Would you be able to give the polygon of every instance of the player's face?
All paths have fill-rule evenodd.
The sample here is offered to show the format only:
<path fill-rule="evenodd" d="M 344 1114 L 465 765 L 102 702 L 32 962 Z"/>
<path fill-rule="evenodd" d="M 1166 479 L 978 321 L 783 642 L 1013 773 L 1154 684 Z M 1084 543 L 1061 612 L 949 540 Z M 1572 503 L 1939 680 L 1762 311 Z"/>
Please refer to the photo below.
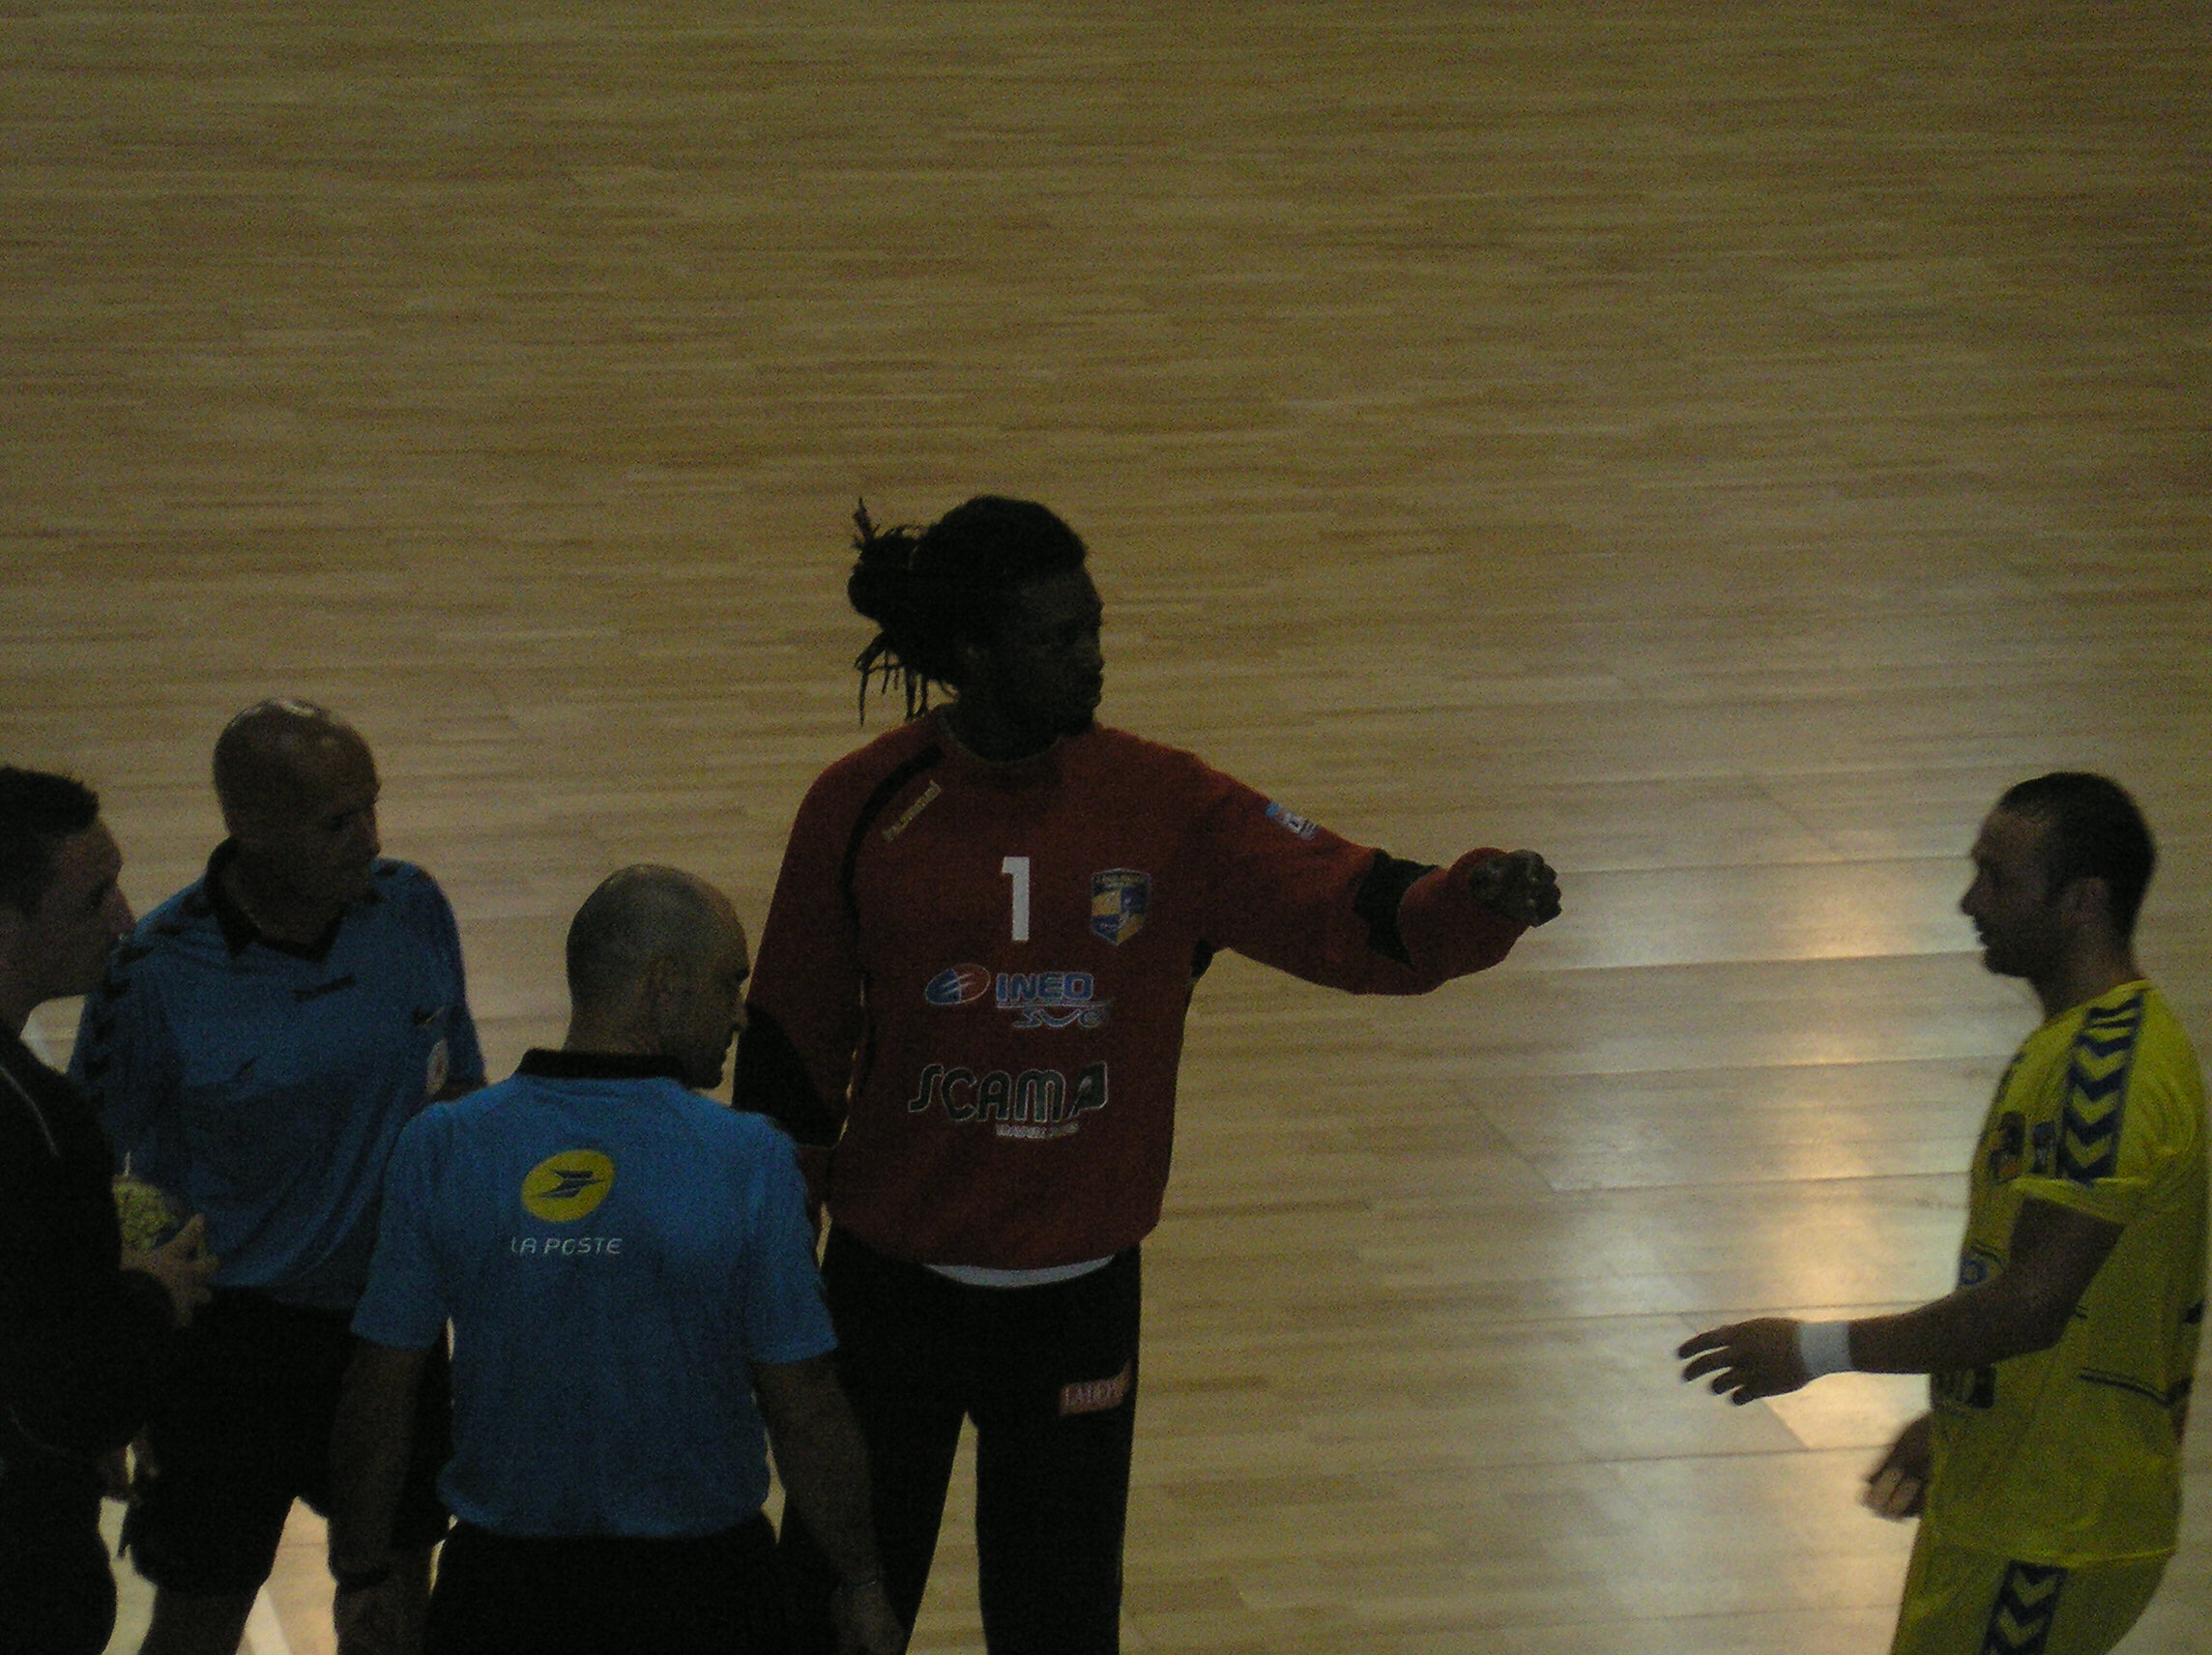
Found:
<path fill-rule="evenodd" d="M 237 837 L 267 873 L 302 903 L 340 907 L 365 892 L 374 861 L 381 849 L 375 811 L 381 787 L 366 744 L 349 733 L 315 744 L 295 757 L 290 787 L 253 808 L 237 826 Z"/>
<path fill-rule="evenodd" d="M 58 843 L 49 883 L 31 915 L 7 914 L 8 926 L 19 932 L 18 949 L 29 967 L 24 979 L 37 985 L 42 1000 L 82 994 L 98 986 L 112 945 L 131 930 L 132 914 L 116 882 L 122 865 L 121 854 L 105 825 L 97 822 L 90 828 Z"/>
<path fill-rule="evenodd" d="M 697 969 L 673 1055 L 683 1066 L 687 1084 L 701 1090 L 711 1089 L 721 1082 L 731 1042 L 744 1027 L 743 990 L 749 975 L 749 957 L 744 932 L 732 914 L 719 948 Z"/>
<path fill-rule="evenodd" d="M 1992 973 L 2039 980 L 2056 970 L 2066 951 L 2067 936 L 2057 891 L 2051 888 L 2045 848 L 2049 826 L 2028 817 L 1998 809 L 1985 821 L 1970 855 L 1976 873 L 1959 906 L 1971 921 L 1985 951 L 1985 964 Z"/>
<path fill-rule="evenodd" d="M 989 649 L 977 654 L 984 682 L 966 688 L 983 688 L 1013 720 L 1059 736 L 1088 729 L 1103 694 L 1103 659 L 1100 644 L 1103 606 L 1088 572 L 1078 568 L 1024 585 L 1011 594 Z"/>

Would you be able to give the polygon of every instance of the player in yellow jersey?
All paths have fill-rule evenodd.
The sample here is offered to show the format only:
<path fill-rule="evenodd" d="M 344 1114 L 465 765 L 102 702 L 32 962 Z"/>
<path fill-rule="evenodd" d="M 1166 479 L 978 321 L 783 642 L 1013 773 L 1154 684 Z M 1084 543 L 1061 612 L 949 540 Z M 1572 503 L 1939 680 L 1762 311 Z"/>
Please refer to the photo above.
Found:
<path fill-rule="evenodd" d="M 1908 1313 L 1824 1324 L 1770 1317 L 1713 1329 L 1683 1344 L 1684 1379 L 1703 1377 L 1736 1404 L 1787 1392 L 1839 1369 L 1931 1374 L 1932 1412 L 1909 1426 L 1870 1476 L 1866 1503 L 1888 1517 L 1921 1516 L 1892 1655 L 2105 1655 L 2140 1615 L 2174 1548 L 2179 1507 L 2179 1448 L 2204 1312 L 2206 1269 L 2206 1102 L 2199 1061 L 2166 1001 L 2136 966 L 2132 929 L 2156 858 L 2148 828 L 2127 793 L 2103 776 L 2059 771 L 2011 788 L 1981 828 L 1965 899 L 1991 971 L 2027 979 L 2047 1013 L 2000 1081 L 1975 1156 L 1957 1292 Z"/>

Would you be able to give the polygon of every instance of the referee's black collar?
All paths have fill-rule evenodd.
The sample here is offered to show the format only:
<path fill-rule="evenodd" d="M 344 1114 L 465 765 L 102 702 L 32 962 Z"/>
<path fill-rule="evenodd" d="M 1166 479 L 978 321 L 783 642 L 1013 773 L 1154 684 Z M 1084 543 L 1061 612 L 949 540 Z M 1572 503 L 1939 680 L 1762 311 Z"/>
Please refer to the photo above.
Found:
<path fill-rule="evenodd" d="M 379 904 L 384 898 L 372 884 L 332 920 L 325 932 L 312 944 L 304 945 L 266 936 L 228 892 L 221 875 L 240 851 L 235 839 L 226 838 L 211 852 L 200 885 L 200 898 L 216 919 L 230 954 L 236 957 L 255 942 L 276 952 L 315 963 L 325 960 L 335 944 L 346 916 L 356 905 Z"/>
<path fill-rule="evenodd" d="M 637 1080 L 662 1078 L 684 1081 L 680 1061 L 670 1057 L 535 1048 L 526 1051 L 515 1071 L 518 1076 L 570 1080 Z"/>

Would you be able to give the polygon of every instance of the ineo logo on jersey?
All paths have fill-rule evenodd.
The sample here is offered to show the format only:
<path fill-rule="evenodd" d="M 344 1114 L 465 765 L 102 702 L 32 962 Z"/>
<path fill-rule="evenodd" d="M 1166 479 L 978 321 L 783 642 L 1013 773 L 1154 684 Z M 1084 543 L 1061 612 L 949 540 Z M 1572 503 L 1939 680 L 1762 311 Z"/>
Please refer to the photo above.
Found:
<path fill-rule="evenodd" d="M 555 1154 L 541 1162 L 525 1176 L 520 1191 L 523 1205 L 535 1217 L 548 1222 L 563 1223 L 578 1221 L 595 1211 L 612 1188 L 614 1162 L 600 1150 L 573 1149 Z"/>
<path fill-rule="evenodd" d="M 988 967 L 975 964 L 963 964 L 946 968 L 926 985 L 924 992 L 926 1003 L 939 1007 L 957 1007 L 973 1004 L 994 988 L 994 974 Z"/>
<path fill-rule="evenodd" d="M 1270 801 L 1266 807 L 1266 817 L 1302 840 L 1313 840 L 1318 830 L 1318 825 L 1312 819 L 1292 811 L 1279 802 Z"/>
<path fill-rule="evenodd" d="M 1048 972 L 1033 973 L 999 973 L 995 982 L 997 1007 L 1017 1013 L 1014 1026 L 1018 1030 L 1083 1028 L 1089 1030 L 1104 1026 L 1111 1002 L 1094 1000 L 1094 981 L 1091 973 L 1076 972 Z"/>
<path fill-rule="evenodd" d="M 990 994 L 997 1009 L 1014 1013 L 1017 1030 L 1096 1029 L 1106 1024 L 1111 1002 L 1095 1000 L 1093 975 L 1079 972 L 998 973 L 980 965 L 965 964 L 945 969 L 926 985 L 923 994 L 928 1004 L 946 1009 L 975 1005 Z"/>

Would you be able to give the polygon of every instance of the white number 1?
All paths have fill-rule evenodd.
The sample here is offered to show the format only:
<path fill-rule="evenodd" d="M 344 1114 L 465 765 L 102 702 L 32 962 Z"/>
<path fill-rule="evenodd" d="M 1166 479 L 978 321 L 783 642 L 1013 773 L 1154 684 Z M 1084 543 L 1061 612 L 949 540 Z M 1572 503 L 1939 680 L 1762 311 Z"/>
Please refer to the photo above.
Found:
<path fill-rule="evenodd" d="M 1004 857 L 1001 874 L 1010 877 L 1013 883 L 1011 897 L 1011 929 L 1013 942 L 1028 942 L 1031 937 L 1031 858 L 1027 857 Z"/>

